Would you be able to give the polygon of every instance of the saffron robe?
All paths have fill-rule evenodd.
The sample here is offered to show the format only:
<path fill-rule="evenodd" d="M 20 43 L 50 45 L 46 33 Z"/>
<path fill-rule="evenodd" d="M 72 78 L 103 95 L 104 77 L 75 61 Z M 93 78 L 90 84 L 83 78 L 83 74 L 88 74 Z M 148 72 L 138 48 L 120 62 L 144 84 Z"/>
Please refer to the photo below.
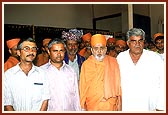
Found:
<path fill-rule="evenodd" d="M 49 56 L 46 54 L 42 54 L 44 53 L 40 54 L 37 56 L 37 60 L 36 64 L 38 67 L 47 63 L 48 63 L 49 59 Z"/>
<path fill-rule="evenodd" d="M 11 55 L 5 63 L 4 66 L 4 72 L 10 68 L 16 65 L 18 65 L 16 64 L 20 61 L 19 60 L 12 56 Z"/>
<path fill-rule="evenodd" d="M 81 108 L 86 110 L 89 111 L 116 111 L 121 110 L 121 92 L 120 75 L 119 66 L 116 59 L 113 57 L 106 55 L 103 61 L 101 62 L 97 61 L 92 54 L 82 65 L 80 77 L 79 87 L 80 93 L 80 98 Z"/>

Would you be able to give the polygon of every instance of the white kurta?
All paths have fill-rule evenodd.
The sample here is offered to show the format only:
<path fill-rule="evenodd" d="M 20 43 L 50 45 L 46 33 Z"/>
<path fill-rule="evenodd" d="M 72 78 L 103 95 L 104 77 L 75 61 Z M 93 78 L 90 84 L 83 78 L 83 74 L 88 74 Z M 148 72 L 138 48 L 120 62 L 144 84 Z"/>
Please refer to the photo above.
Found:
<path fill-rule="evenodd" d="M 129 54 L 129 50 L 122 52 L 117 56 L 117 59 L 119 64 L 121 75 L 122 96 L 122 111 L 151 111 L 156 109 L 165 109 L 164 105 L 165 105 L 165 97 L 164 90 L 165 92 L 164 85 L 164 64 L 160 57 L 156 53 L 151 51 L 143 50 L 143 53 L 140 58 L 136 65 L 133 62 Z"/>

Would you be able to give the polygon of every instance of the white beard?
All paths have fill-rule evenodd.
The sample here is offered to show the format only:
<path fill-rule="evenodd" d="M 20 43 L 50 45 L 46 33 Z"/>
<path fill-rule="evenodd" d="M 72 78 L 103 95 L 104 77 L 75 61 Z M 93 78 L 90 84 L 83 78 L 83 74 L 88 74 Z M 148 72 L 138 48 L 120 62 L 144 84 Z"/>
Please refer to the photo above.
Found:
<path fill-rule="evenodd" d="M 96 60 L 100 61 L 104 61 L 103 60 L 105 56 L 105 55 L 100 56 L 100 57 L 96 55 L 96 57 L 95 55 Z"/>

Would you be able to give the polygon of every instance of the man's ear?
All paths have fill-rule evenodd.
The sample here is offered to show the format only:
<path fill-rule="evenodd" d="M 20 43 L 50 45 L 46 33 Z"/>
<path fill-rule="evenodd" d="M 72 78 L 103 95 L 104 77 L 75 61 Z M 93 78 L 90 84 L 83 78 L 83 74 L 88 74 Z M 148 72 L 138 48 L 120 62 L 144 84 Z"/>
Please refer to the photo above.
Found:
<path fill-rule="evenodd" d="M 20 50 L 17 50 L 17 55 L 20 56 Z"/>
<path fill-rule="evenodd" d="M 91 51 L 93 55 L 93 50 L 91 46 Z"/>
<path fill-rule="evenodd" d="M 45 50 L 46 49 L 42 46 L 41 48 L 43 52 Z"/>
<path fill-rule="evenodd" d="M 126 41 L 127 45 L 128 47 L 129 45 L 129 41 Z"/>
<path fill-rule="evenodd" d="M 8 50 L 10 54 L 12 54 L 11 49 Z"/>
<path fill-rule="evenodd" d="M 107 47 L 105 47 L 105 52 L 107 52 Z"/>
<path fill-rule="evenodd" d="M 50 52 L 49 49 L 47 49 L 47 52 L 50 56 Z"/>

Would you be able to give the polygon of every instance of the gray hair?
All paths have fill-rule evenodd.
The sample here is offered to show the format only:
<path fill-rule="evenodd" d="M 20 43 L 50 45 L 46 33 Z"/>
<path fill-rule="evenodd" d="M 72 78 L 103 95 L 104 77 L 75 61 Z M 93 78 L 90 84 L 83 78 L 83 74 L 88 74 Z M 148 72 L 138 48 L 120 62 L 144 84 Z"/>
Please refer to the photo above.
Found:
<path fill-rule="evenodd" d="M 58 38 L 55 38 L 51 40 L 50 41 L 48 44 L 48 49 L 50 49 L 51 48 L 53 44 L 63 44 L 65 49 L 66 47 L 66 46 L 63 40 L 62 40 Z"/>
<path fill-rule="evenodd" d="M 17 48 L 18 50 L 22 49 L 23 42 L 27 41 L 32 42 L 36 44 L 35 39 L 34 39 L 30 37 L 26 38 L 22 38 L 19 42 Z"/>
<path fill-rule="evenodd" d="M 126 33 L 127 41 L 129 41 L 131 36 L 142 36 L 143 40 L 145 40 L 145 33 L 142 29 L 138 28 L 133 28 L 131 29 Z"/>

